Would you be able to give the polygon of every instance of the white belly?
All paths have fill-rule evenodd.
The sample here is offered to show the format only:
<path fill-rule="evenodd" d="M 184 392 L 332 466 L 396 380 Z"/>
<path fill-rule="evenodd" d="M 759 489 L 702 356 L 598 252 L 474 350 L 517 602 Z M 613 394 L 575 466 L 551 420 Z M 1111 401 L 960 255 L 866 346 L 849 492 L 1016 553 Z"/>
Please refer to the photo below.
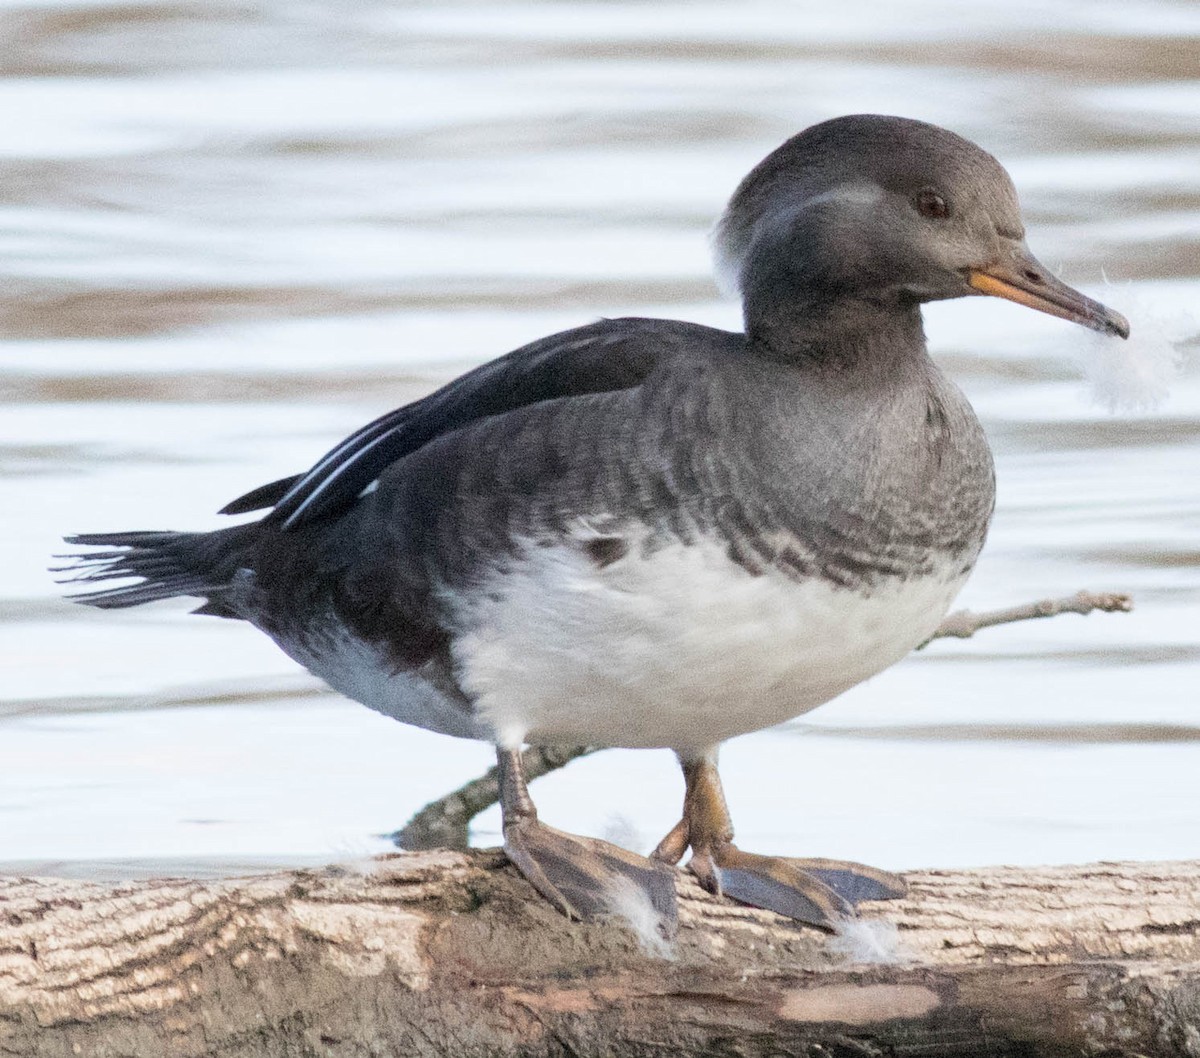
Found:
<path fill-rule="evenodd" d="M 892 581 L 865 594 L 813 580 L 798 583 L 774 572 L 753 576 L 729 560 L 721 543 L 713 542 L 670 547 L 641 558 L 636 550 L 603 569 L 574 547 L 532 548 L 460 606 L 461 629 L 454 648 L 459 683 L 476 704 L 478 715 L 505 745 L 523 741 L 703 750 L 734 736 L 783 722 L 818 706 L 897 661 L 933 633 L 965 579 L 959 565 L 941 575 Z"/>

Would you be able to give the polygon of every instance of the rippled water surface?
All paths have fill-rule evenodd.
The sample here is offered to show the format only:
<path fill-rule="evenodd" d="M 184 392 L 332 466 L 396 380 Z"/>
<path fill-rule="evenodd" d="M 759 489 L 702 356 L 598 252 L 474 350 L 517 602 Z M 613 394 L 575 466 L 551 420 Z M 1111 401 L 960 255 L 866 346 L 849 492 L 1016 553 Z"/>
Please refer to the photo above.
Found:
<path fill-rule="evenodd" d="M 1088 588 L 1133 592 L 1136 612 L 995 628 L 969 641 L 942 641 L 800 722 L 729 744 L 723 772 L 746 848 L 850 857 L 886 866 L 1200 856 L 1200 386 L 1195 369 L 1200 287 L 1200 8 L 1185 2 L 954 5 L 926 0 L 851 5 L 520 2 L 49 2 L 0 0 L 0 519 L 5 547 L 0 588 L 0 861 L 139 860 L 192 870 L 217 860 L 333 858 L 384 847 L 377 836 L 488 764 L 488 749 L 403 727 L 331 695 L 246 626 L 187 616 L 185 604 L 103 614 L 65 604 L 45 568 L 64 531 L 219 525 L 213 510 L 250 487 L 302 468 L 362 421 L 530 338 L 607 314 L 661 314 L 736 327 L 738 314 L 711 282 L 705 232 L 737 180 L 770 148 L 808 123 L 849 111 L 897 112 L 951 126 L 1004 159 L 1023 194 L 1032 248 L 1066 278 L 1131 315 L 1131 357 L 1171 342 L 1186 364 L 1158 410 L 1114 415 L 1089 400 L 1080 362 L 1100 354 L 1088 334 L 1013 306 L 974 298 L 928 312 L 930 343 L 979 408 L 997 454 L 1001 490 L 993 537 L 961 604 L 980 610 Z M 563 827 L 649 844 L 677 818 L 680 784 L 669 754 L 612 750 L 537 783 L 544 816 Z M 496 813 L 481 818 L 477 840 L 496 840 Z"/>

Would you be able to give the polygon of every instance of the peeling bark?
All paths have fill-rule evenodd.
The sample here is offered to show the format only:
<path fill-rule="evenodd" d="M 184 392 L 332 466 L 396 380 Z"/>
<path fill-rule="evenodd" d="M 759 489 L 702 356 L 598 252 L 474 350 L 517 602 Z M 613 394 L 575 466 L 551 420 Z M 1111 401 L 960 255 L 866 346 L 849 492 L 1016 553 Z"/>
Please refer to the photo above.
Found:
<path fill-rule="evenodd" d="M 843 940 L 709 897 L 681 872 L 681 929 L 670 958 L 652 955 L 622 926 L 571 924 L 550 910 L 496 852 L 395 854 L 363 865 L 214 881 L 160 880 L 111 886 L 52 879 L 0 879 L 0 1054 L 30 1056 L 436 1056 L 680 1055 L 825 1058 L 1074 1055 L 1200 1056 L 1200 862 L 918 872 L 905 901 L 866 906 L 863 918 L 893 924 L 899 957 L 888 963 L 852 963 Z"/>

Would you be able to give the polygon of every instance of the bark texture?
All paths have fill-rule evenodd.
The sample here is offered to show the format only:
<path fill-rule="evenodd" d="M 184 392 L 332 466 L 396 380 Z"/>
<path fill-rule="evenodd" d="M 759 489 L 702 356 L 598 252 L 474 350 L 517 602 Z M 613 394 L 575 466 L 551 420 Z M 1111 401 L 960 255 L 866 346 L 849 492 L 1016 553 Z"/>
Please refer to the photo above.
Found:
<path fill-rule="evenodd" d="M 215 881 L 161 880 L 112 886 L 51 879 L 0 879 L 0 1054 L 27 1056 L 222 1056 L 653 1056 L 680 1055 L 823 1058 L 1084 1055 L 1200 1056 L 1200 862 L 926 871 L 911 875 L 912 893 L 905 901 L 866 906 L 879 962 L 857 962 L 853 943 L 709 897 L 680 873 L 681 927 L 670 954 L 646 948 L 623 926 L 570 924 L 550 910 L 496 852 L 399 854 L 359 865 Z"/>

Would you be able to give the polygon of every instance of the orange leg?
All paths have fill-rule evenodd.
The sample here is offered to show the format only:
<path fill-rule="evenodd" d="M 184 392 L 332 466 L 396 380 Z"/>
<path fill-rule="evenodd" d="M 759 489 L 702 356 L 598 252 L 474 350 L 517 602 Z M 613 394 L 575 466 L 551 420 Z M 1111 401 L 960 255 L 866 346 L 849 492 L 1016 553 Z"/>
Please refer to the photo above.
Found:
<path fill-rule="evenodd" d="M 764 856 L 743 852 L 733 844 L 733 829 L 718 773 L 715 752 L 701 757 L 680 759 L 686 783 L 683 818 L 658 845 L 651 858 L 676 864 L 690 846 L 693 854 L 688 866 L 705 888 L 718 895 L 726 895 L 750 905 L 765 908 L 824 929 L 835 929 L 838 923 L 854 916 L 853 905 L 863 900 L 889 899 L 901 896 L 907 888 L 901 877 L 860 864 L 843 861 Z"/>

